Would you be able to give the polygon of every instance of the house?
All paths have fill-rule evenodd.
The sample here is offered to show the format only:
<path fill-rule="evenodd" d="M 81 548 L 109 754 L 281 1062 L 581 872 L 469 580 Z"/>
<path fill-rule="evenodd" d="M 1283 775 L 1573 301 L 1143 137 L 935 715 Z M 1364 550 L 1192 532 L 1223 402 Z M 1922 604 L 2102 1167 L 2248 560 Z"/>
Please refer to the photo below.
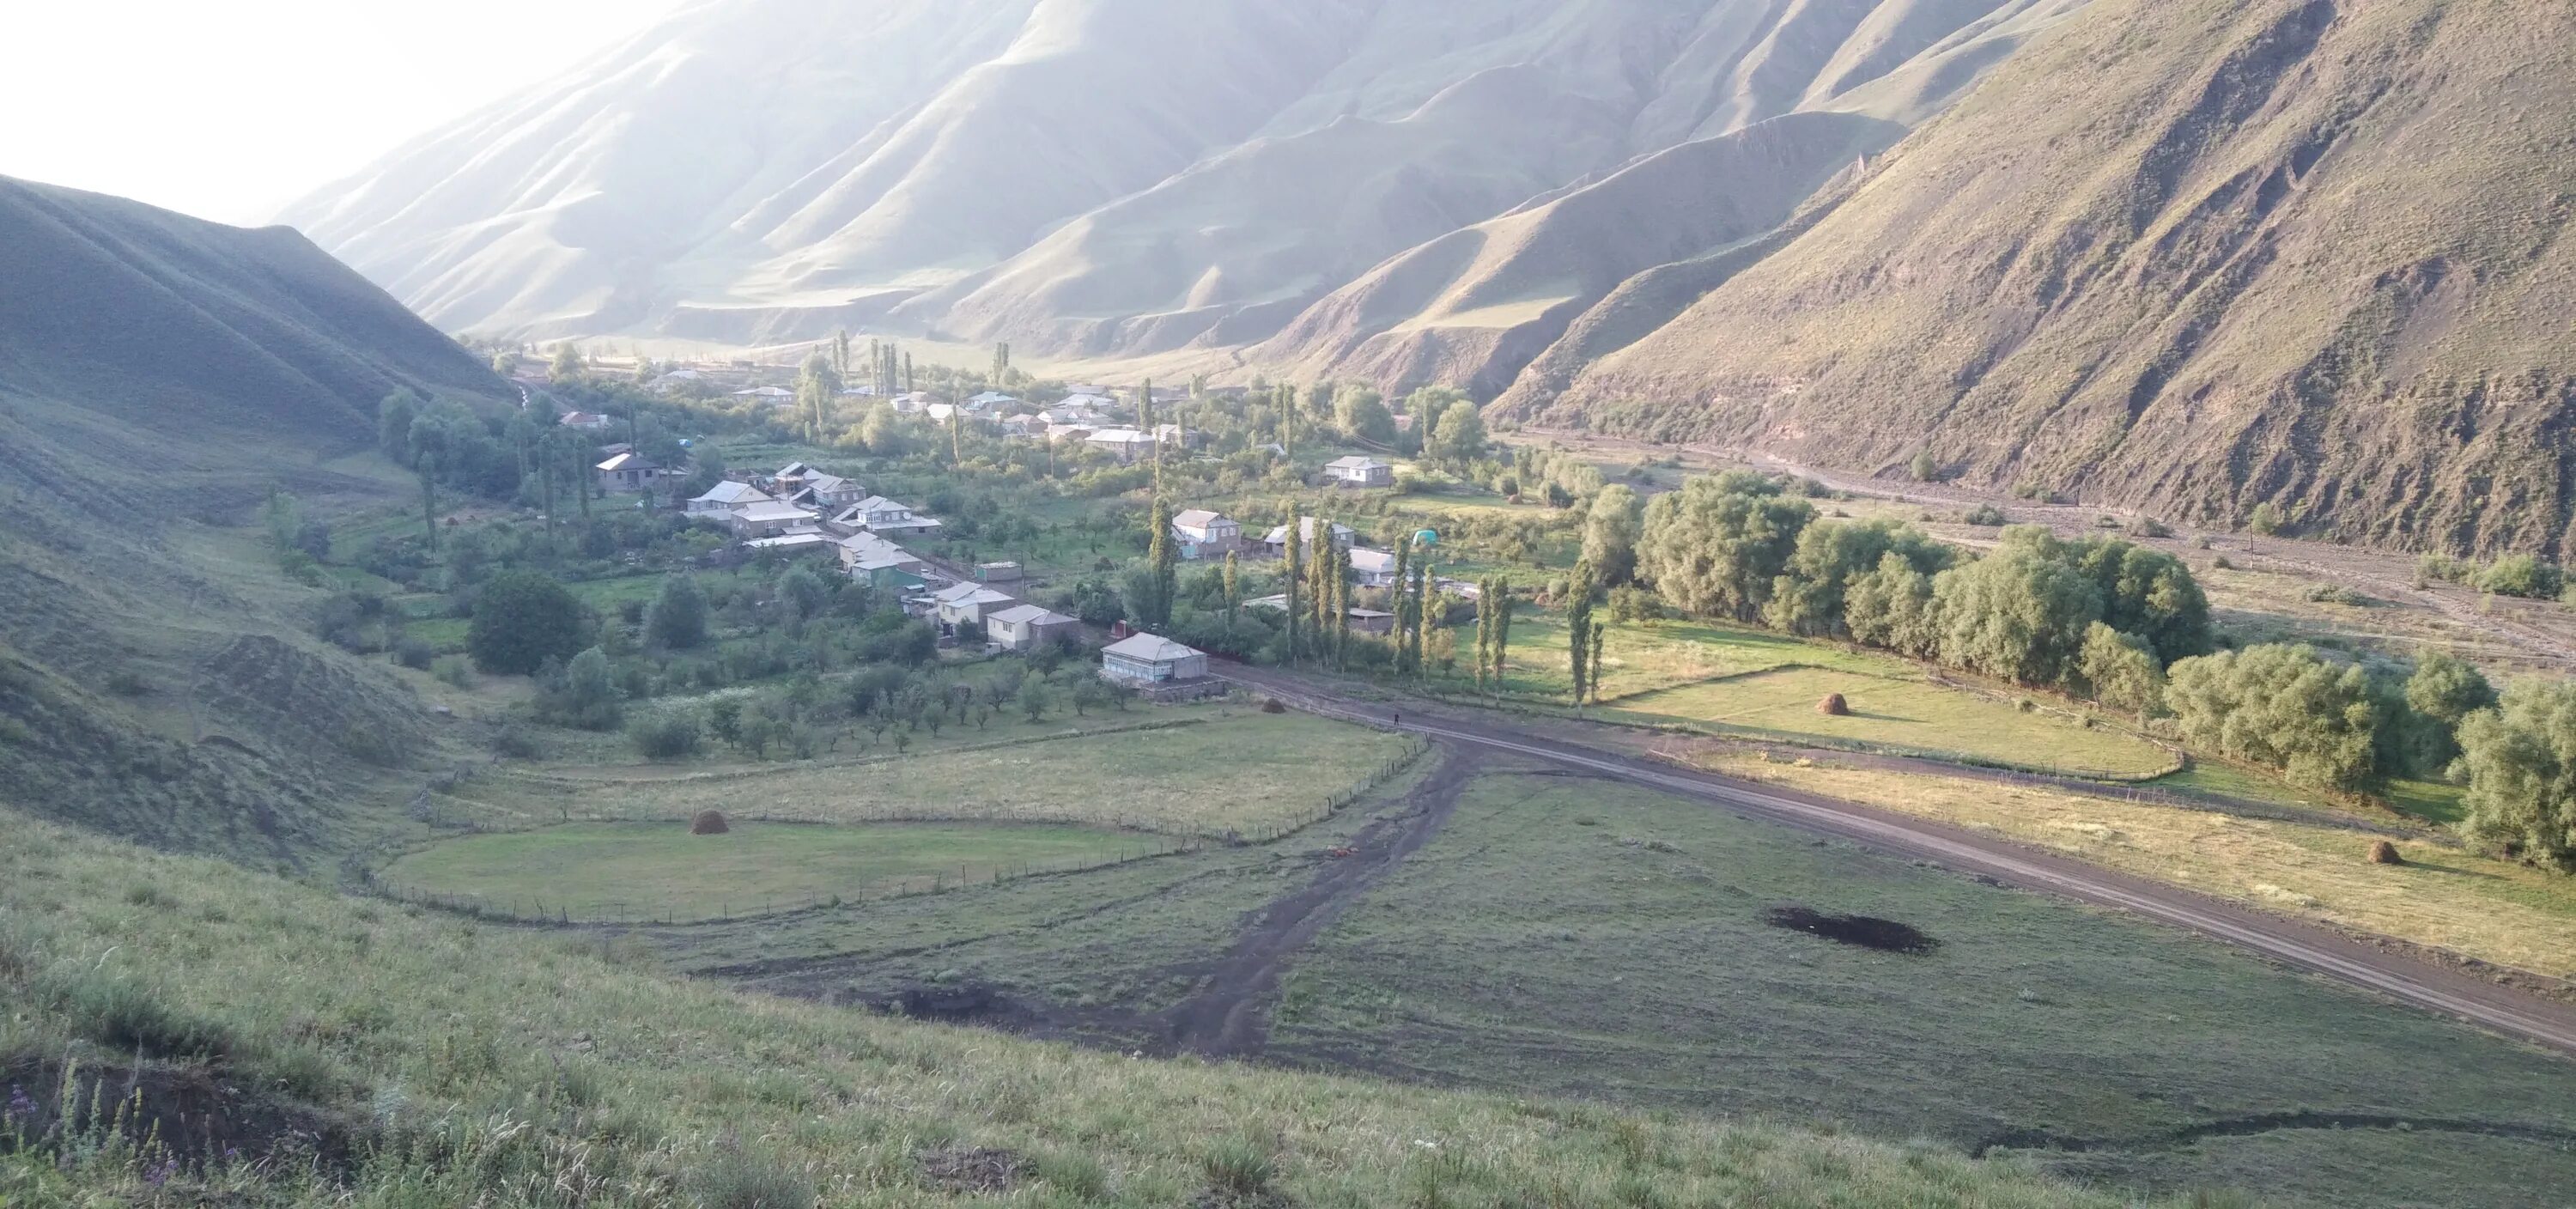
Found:
<path fill-rule="evenodd" d="M 1179 448 L 1186 448 L 1198 444 L 1198 434 L 1193 434 L 1185 430 L 1181 425 L 1173 423 L 1157 424 L 1154 435 L 1156 440 L 1163 445 Z"/>
<path fill-rule="evenodd" d="M 872 496 L 851 506 L 835 518 L 835 522 L 878 533 L 895 532 L 922 532 L 940 528 L 943 523 L 934 518 L 917 516 L 910 507 L 879 496 Z"/>
<path fill-rule="evenodd" d="M 855 482 L 817 469 L 806 463 L 796 462 L 783 467 L 771 480 L 778 495 L 792 503 L 830 513 L 857 503 L 866 496 L 865 489 Z"/>
<path fill-rule="evenodd" d="M 1020 403 L 1019 399 L 1012 395 L 988 390 L 971 397 L 965 404 L 970 411 L 980 413 L 993 411 Z"/>
<path fill-rule="evenodd" d="M 837 540 L 833 535 L 807 526 L 792 526 L 789 530 L 774 536 L 750 539 L 744 543 L 747 548 L 790 555 L 817 553 L 836 548 Z"/>
<path fill-rule="evenodd" d="M 1219 557 L 1238 548 L 1241 543 L 1241 529 L 1238 523 L 1216 512 L 1202 509 L 1183 510 L 1174 516 L 1171 523 L 1176 537 L 1180 543 L 1180 555 L 1185 560 Z"/>
<path fill-rule="evenodd" d="M 746 540 L 780 535 L 797 526 L 813 527 L 819 517 L 812 511 L 773 499 L 765 502 L 755 502 L 727 511 L 722 517 L 738 538 Z"/>
<path fill-rule="evenodd" d="M 781 502 L 774 497 L 745 482 L 727 480 L 718 484 L 706 493 L 687 501 L 685 511 L 692 516 L 720 515 L 752 504 Z"/>
<path fill-rule="evenodd" d="M 745 401 L 775 405 L 783 405 L 794 402 L 795 392 L 784 388 L 773 386 L 760 386 L 734 392 L 731 397 Z"/>
<path fill-rule="evenodd" d="M 930 407 L 933 397 L 929 392 L 912 391 L 893 396 L 892 404 L 897 414 L 922 414 Z"/>
<path fill-rule="evenodd" d="M 1356 585 L 1367 587 L 1387 587 L 1395 584 L 1397 577 L 1397 556 L 1390 552 L 1353 547 L 1347 552 Z"/>
<path fill-rule="evenodd" d="M 678 369 L 661 374 L 648 383 L 648 388 L 658 393 L 666 394 L 690 384 L 702 381 L 705 377 L 700 371 L 693 369 Z"/>
<path fill-rule="evenodd" d="M 1046 424 L 1033 413 L 1020 413 L 1003 418 L 999 423 L 1001 431 L 1005 436 L 1018 437 L 1028 436 L 1045 430 Z"/>
<path fill-rule="evenodd" d="M 1002 561 L 976 564 L 974 571 L 976 582 L 989 584 L 1021 581 L 1025 576 L 1024 568 L 1019 562 Z"/>
<path fill-rule="evenodd" d="M 877 394 L 877 388 L 872 384 L 861 384 L 845 387 L 839 391 L 839 396 L 845 398 L 874 398 Z"/>
<path fill-rule="evenodd" d="M 594 467 L 599 488 L 604 492 L 648 492 L 679 472 L 668 470 L 630 450 L 618 453 L 599 463 Z"/>
<path fill-rule="evenodd" d="M 1208 676 L 1208 662 L 1205 654 L 1182 644 L 1147 633 L 1140 632 L 1102 649 L 1102 674 L 1108 678 L 1143 685 L 1200 679 Z"/>
<path fill-rule="evenodd" d="M 613 424 L 613 418 L 603 413 L 593 413 L 575 410 L 560 416 L 559 423 L 561 427 L 589 431 L 607 430 Z"/>
<path fill-rule="evenodd" d="M 880 588 L 917 589 L 924 586 L 923 573 L 927 568 L 921 559 L 873 534 L 861 532 L 842 539 L 838 544 L 840 560 L 845 571 L 852 579 Z"/>
<path fill-rule="evenodd" d="M 981 626 L 985 610 L 1007 608 L 1020 602 L 1006 594 L 979 584 L 963 583 L 934 594 L 934 613 L 941 626 L 953 628 Z"/>
<path fill-rule="evenodd" d="M 1271 556 L 1285 556 L 1288 529 L 1284 524 L 1273 528 L 1264 539 L 1264 544 Z M 1299 521 L 1301 545 L 1311 548 L 1316 540 L 1317 518 L 1303 516 Z M 1329 531 L 1335 542 L 1348 545 L 1356 538 L 1356 531 L 1347 526 L 1336 523 L 1330 526 Z"/>
<path fill-rule="evenodd" d="M 1046 433 L 1048 440 L 1052 443 L 1068 443 L 1085 441 L 1096 431 L 1092 425 L 1079 423 L 1054 423 L 1047 426 Z"/>
<path fill-rule="evenodd" d="M 1093 416 L 1116 409 L 1117 401 L 1107 393 L 1097 388 L 1075 390 L 1048 408 L 1049 412 L 1060 411 Z"/>
<path fill-rule="evenodd" d="M 1323 466 L 1324 474 L 1340 485 L 1350 487 L 1380 487 L 1392 485 L 1394 476 L 1393 466 L 1370 457 L 1355 455 L 1337 459 Z"/>
<path fill-rule="evenodd" d="M 1087 406 L 1074 406 L 1069 401 L 1045 408 L 1035 414 L 1039 420 L 1050 425 L 1065 424 L 1079 424 L 1094 428 L 1104 427 L 1101 408 Z"/>
<path fill-rule="evenodd" d="M 1080 623 L 1077 619 L 1050 611 L 1036 605 L 1022 604 L 987 614 L 985 624 L 988 639 L 1008 650 L 1027 651 L 1054 642 L 1077 631 Z"/>
<path fill-rule="evenodd" d="M 1155 446 L 1154 438 L 1137 430 L 1126 428 L 1110 428 L 1094 432 L 1084 441 L 1088 446 L 1113 453 L 1124 463 L 1131 463 L 1151 453 Z"/>

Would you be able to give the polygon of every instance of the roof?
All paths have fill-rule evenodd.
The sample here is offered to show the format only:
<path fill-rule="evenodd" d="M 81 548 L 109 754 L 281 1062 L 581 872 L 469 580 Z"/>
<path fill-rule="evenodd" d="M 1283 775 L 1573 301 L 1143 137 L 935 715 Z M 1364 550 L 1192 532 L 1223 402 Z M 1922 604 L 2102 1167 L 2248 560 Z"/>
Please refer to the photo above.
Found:
<path fill-rule="evenodd" d="M 733 515 L 742 520 L 755 523 L 777 521 L 810 520 L 815 518 L 815 512 L 776 500 L 769 500 L 764 502 L 755 502 L 735 510 Z"/>
<path fill-rule="evenodd" d="M 1040 606 L 1029 604 L 1024 604 L 993 614 L 988 620 L 1011 625 L 1036 624 L 1065 624 L 1075 622 L 1074 618 L 1055 613 Z"/>
<path fill-rule="evenodd" d="M 1326 464 L 1326 469 L 1359 470 L 1377 468 L 1392 469 L 1390 465 L 1370 457 L 1359 455 L 1353 455 L 1337 459 Z"/>
<path fill-rule="evenodd" d="M 816 532 L 796 532 L 775 537 L 756 539 L 744 543 L 749 547 L 774 549 L 787 548 L 799 548 L 832 544 L 832 538 L 827 534 Z"/>
<path fill-rule="evenodd" d="M 1191 528 L 1205 528 L 1218 523 L 1231 523 L 1221 514 L 1210 510 L 1198 509 L 1189 509 L 1176 514 L 1172 519 L 1172 523 L 1179 526 Z"/>
<path fill-rule="evenodd" d="M 1314 540 L 1317 517 L 1300 517 L 1299 528 L 1301 540 L 1310 541 Z M 1284 544 L 1287 537 L 1287 526 L 1283 524 L 1272 529 L 1265 538 L 1267 544 Z M 1336 539 L 1348 538 L 1356 535 L 1356 531 L 1348 526 L 1333 523 L 1330 531 Z"/>
<path fill-rule="evenodd" d="M 814 468 L 807 464 L 800 461 L 790 463 L 780 469 L 773 477 L 784 478 L 801 476 L 812 472 Z"/>
<path fill-rule="evenodd" d="M 655 468 L 651 462 L 632 452 L 623 452 L 598 464 L 595 469 L 602 471 L 639 470 L 647 470 Z"/>
<path fill-rule="evenodd" d="M 775 386 L 761 386 L 733 392 L 734 397 L 750 397 L 771 398 L 792 397 L 794 392 Z"/>
<path fill-rule="evenodd" d="M 1390 573 L 1396 568 L 1396 556 L 1388 552 L 1354 547 L 1349 552 L 1349 562 L 1355 570 Z"/>
<path fill-rule="evenodd" d="M 1139 632 L 1128 638 L 1104 648 L 1103 655 L 1114 655 L 1153 663 L 1170 662 L 1202 654 L 1194 649 L 1160 636 Z"/>
<path fill-rule="evenodd" d="M 1125 428 L 1109 428 L 1097 431 L 1087 438 L 1091 443 L 1114 444 L 1153 444 L 1154 438 L 1137 430 Z"/>
<path fill-rule="evenodd" d="M 850 481 L 842 477 L 819 471 L 809 471 L 805 477 L 805 481 L 809 489 L 826 493 L 837 492 L 849 485 Z"/>
<path fill-rule="evenodd" d="M 942 605 L 955 606 L 973 606 L 1016 602 L 1016 597 L 973 583 L 961 583 L 933 595 Z"/>
<path fill-rule="evenodd" d="M 1016 397 L 1005 393 L 990 391 L 985 391 L 974 396 L 968 401 L 972 404 L 989 406 L 1009 402 L 1018 402 Z"/>
<path fill-rule="evenodd" d="M 769 502 L 775 502 L 773 497 L 746 483 L 733 480 L 727 480 L 717 484 L 703 495 L 694 498 L 691 502 L 731 504 Z"/>
<path fill-rule="evenodd" d="M 853 506 L 853 511 L 864 513 L 889 510 L 911 511 L 908 506 L 881 496 L 871 496 Z"/>

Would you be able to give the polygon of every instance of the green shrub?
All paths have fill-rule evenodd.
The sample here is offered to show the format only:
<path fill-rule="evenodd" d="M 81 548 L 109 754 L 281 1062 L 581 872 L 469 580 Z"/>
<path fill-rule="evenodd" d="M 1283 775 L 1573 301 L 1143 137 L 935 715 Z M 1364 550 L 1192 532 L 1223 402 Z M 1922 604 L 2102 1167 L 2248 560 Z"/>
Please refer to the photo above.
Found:
<path fill-rule="evenodd" d="M 436 679 L 460 689 L 470 689 L 475 683 L 471 662 L 463 656 L 452 655 L 436 658 L 429 667 Z"/>
<path fill-rule="evenodd" d="M 1240 1136 L 1220 1139 L 1202 1156 L 1202 1166 L 1212 1190 L 1236 1200 L 1246 1199 L 1266 1194 L 1277 1173 L 1277 1163 L 1272 1151 Z"/>
<path fill-rule="evenodd" d="M 1969 511 L 1962 517 L 1962 523 L 1976 527 L 2000 527 L 2009 523 L 2008 515 L 2001 508 L 1991 504 L 1983 504 Z"/>
<path fill-rule="evenodd" d="M 81 1034 L 105 1046 L 154 1058 L 200 1060 L 222 1057 L 236 1050 L 236 1040 L 223 1024 L 169 1005 L 158 991 L 131 977 L 84 971 L 59 988 L 57 995 L 65 1014 Z"/>
<path fill-rule="evenodd" d="M 809 1174 L 777 1158 L 729 1148 L 691 1172 L 685 1183 L 697 1204 L 707 1209 L 812 1209 L 818 1192 Z"/>
<path fill-rule="evenodd" d="M 629 730 L 630 737 L 640 754 L 655 760 L 680 760 L 696 756 L 703 746 L 703 731 L 694 713 L 674 712 L 660 716 L 638 720 Z"/>
<path fill-rule="evenodd" d="M 436 657 L 435 647 L 425 640 L 414 636 L 404 635 L 395 642 L 393 651 L 396 661 L 405 667 L 414 670 L 432 670 Z"/>
<path fill-rule="evenodd" d="M 2527 554 L 2514 554 L 2501 557 L 2478 575 L 2477 585 L 2481 590 L 2496 594 L 2531 599 L 2556 599 L 2565 587 L 2563 570 L 2556 565 Z"/>

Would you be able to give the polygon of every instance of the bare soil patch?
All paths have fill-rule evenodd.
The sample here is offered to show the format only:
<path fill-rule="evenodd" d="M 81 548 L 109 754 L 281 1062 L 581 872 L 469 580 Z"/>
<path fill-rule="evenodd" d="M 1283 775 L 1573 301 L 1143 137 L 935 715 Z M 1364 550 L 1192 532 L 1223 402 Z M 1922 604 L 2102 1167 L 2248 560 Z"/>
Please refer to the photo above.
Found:
<path fill-rule="evenodd" d="M 917 1156 L 925 1180 L 931 1187 L 945 1192 L 965 1194 L 997 1194 L 1010 1191 L 1019 1184 L 1027 1168 L 1027 1162 L 1013 1151 L 983 1147 L 979 1149 L 949 1149 L 926 1151 Z"/>
<path fill-rule="evenodd" d="M 20 1061 L 0 1070 L 0 1099 L 10 1106 L 10 1127 L 37 1149 L 49 1149 L 121 1123 L 124 1135 L 138 1144 L 151 1140 L 160 1152 L 143 1156 L 145 1163 L 191 1166 L 251 1159 L 284 1168 L 311 1165 L 328 1174 L 345 1174 L 352 1166 L 358 1131 L 349 1121 L 299 1101 L 240 1083 L 221 1067 L 130 1066 L 80 1062 L 68 1072 L 62 1059 Z"/>

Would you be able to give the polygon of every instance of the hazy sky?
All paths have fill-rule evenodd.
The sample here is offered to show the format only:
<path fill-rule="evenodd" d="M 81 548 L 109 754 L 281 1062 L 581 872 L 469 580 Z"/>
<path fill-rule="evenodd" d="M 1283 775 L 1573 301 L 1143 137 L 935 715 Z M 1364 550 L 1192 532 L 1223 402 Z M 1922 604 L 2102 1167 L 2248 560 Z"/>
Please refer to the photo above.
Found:
<path fill-rule="evenodd" d="M 264 223 L 283 203 L 366 164 L 411 137 L 563 69 L 680 6 L 677 0 L 50 0 L 7 0 L 5 23 L 9 52 L 0 82 L 0 174 L 126 196 L 224 222 Z"/>

